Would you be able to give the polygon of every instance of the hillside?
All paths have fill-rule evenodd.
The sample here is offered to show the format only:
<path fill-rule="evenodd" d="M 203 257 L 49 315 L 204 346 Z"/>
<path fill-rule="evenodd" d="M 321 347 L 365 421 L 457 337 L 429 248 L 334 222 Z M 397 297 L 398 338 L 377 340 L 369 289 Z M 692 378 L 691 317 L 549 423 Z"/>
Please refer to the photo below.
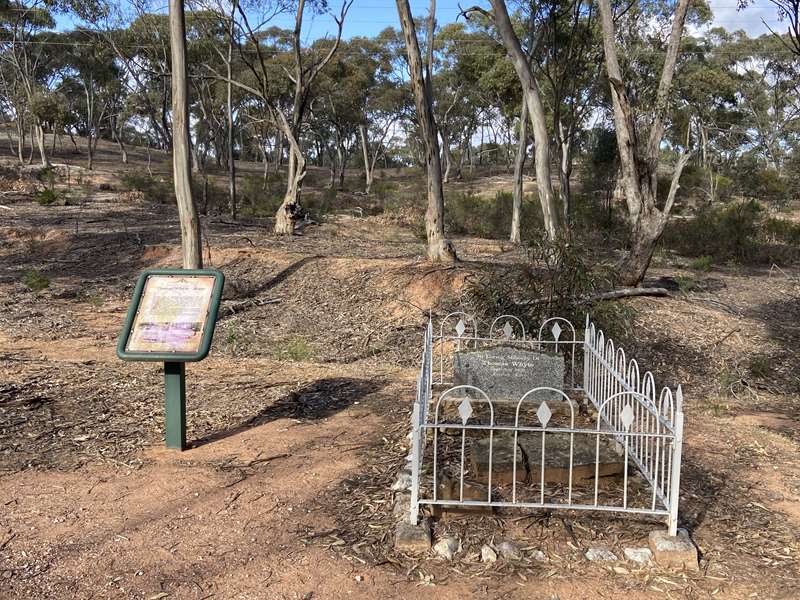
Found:
<path fill-rule="evenodd" d="M 800 595 L 800 431 L 797 417 L 800 267 L 712 263 L 707 271 L 689 268 L 690 260 L 671 251 L 658 254 L 649 279 L 667 278 L 682 285 L 671 297 L 618 300 L 613 306 L 626 317 L 618 332 L 665 385 L 683 384 L 687 408 L 681 518 L 701 550 L 701 572 L 678 574 L 651 569 L 607 568 L 582 559 L 589 544 L 640 545 L 653 524 L 605 515 L 512 512 L 447 522 L 442 527 L 461 536 L 465 558 L 459 563 L 401 555 L 392 548 L 392 481 L 408 450 L 406 437 L 423 328 L 429 316 L 459 305 L 470 282 L 501 267 L 525 263 L 525 250 L 496 239 L 453 236 L 462 262 L 453 267 L 430 266 L 412 221 L 422 208 L 378 211 L 385 199 L 360 195 L 360 174 L 353 169 L 318 223 L 290 239 L 272 235 L 269 217 L 254 209 L 235 223 L 213 208 L 203 217 L 204 263 L 222 270 L 228 279 L 211 357 L 188 367 L 188 436 L 194 447 L 180 454 L 163 450 L 162 374 L 159 365 L 118 361 L 114 346 L 138 272 L 148 267 L 180 266 L 176 207 L 126 191 L 125 175 L 147 173 L 147 151 L 129 148 L 130 165 L 122 165 L 117 147 L 101 141 L 94 172 L 86 172 L 65 144 L 53 163 L 71 165 L 69 177 L 22 185 L 5 178 L 0 199 L 0 507 L 0 597 L 263 598 L 420 597 L 561 598 L 600 597 L 789 598 Z M 548 562 L 525 561 L 488 568 L 474 556 L 490 528 L 544 551 Z M 450 186 L 449 191 L 486 196 L 510 190 L 510 176 L 495 171 Z M 418 172 L 389 169 L 377 176 L 384 188 L 412 196 L 425 185 Z M 327 170 L 313 169 L 307 198 L 326 198 Z M 168 156 L 153 150 L 149 163 L 155 179 L 169 177 Z M 263 172 L 261 164 L 240 163 L 240 190 Z M 43 206 L 35 198 L 48 186 L 67 200 Z M 0 145 L 6 165 L 12 164 L 7 145 Z M 224 172 L 210 177 L 222 189 Z M 352 216 L 357 206 L 369 216 Z"/>

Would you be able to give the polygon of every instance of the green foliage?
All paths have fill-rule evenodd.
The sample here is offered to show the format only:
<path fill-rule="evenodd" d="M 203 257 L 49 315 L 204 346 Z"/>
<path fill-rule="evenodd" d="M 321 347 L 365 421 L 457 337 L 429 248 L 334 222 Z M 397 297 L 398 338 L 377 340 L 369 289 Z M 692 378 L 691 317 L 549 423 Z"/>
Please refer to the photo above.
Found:
<path fill-rule="evenodd" d="M 157 178 L 142 170 L 137 169 L 124 172 L 119 176 L 121 187 L 126 190 L 142 192 L 145 200 L 156 203 L 166 203 L 174 201 L 174 189 L 171 180 L 163 178 Z"/>
<path fill-rule="evenodd" d="M 255 175 L 249 174 L 238 180 L 238 194 L 242 213 L 254 216 L 274 216 L 282 201 L 285 188 L 285 182 L 282 175 L 269 173 L 265 182 L 263 175 Z"/>
<path fill-rule="evenodd" d="M 337 192 L 335 188 L 325 187 L 321 193 L 309 196 L 305 200 L 305 210 L 317 221 L 323 221 L 328 213 L 336 206 Z"/>
<path fill-rule="evenodd" d="M 587 312 L 594 310 L 589 298 L 595 293 L 610 286 L 611 274 L 604 266 L 596 263 L 596 253 L 578 243 L 552 242 L 540 238 L 527 245 L 527 261 L 521 264 L 498 265 L 467 282 L 463 299 L 464 309 L 486 320 L 500 314 L 514 314 L 524 321 L 527 327 L 539 325 L 545 318 L 555 315 L 563 316 L 574 323 L 581 323 Z M 607 304 L 596 306 L 610 321 L 613 308 Z M 630 316 L 619 312 L 617 318 L 625 320 Z"/>
<path fill-rule="evenodd" d="M 58 191 L 52 188 L 44 188 L 36 193 L 35 198 L 36 202 L 42 206 L 46 206 L 51 205 L 59 201 L 62 194 Z"/>
<path fill-rule="evenodd" d="M 753 200 L 720 207 L 706 207 L 693 218 L 685 219 L 673 219 L 667 226 L 662 242 L 663 246 L 685 256 L 696 257 L 690 267 L 705 271 L 704 264 L 727 262 L 766 264 L 785 264 L 800 260 L 800 225 L 784 219 L 769 217 L 761 204 Z"/>
<path fill-rule="evenodd" d="M 786 219 L 771 217 L 764 222 L 764 230 L 769 239 L 775 242 L 796 246 L 800 246 L 800 224 Z"/>
<path fill-rule="evenodd" d="M 697 288 L 697 281 L 693 277 L 687 276 L 679 275 L 674 277 L 675 282 L 676 282 L 681 293 L 686 294 L 692 291 Z"/>
<path fill-rule="evenodd" d="M 455 192 L 446 195 L 445 224 L 448 234 L 472 236 L 493 239 L 507 239 L 510 233 L 513 201 L 513 194 L 506 192 L 498 192 L 493 199 L 471 192 Z M 523 200 L 521 213 L 521 231 L 524 239 L 542 230 L 542 222 L 538 201 L 535 196 L 529 195 Z"/>
<path fill-rule="evenodd" d="M 31 269 L 25 273 L 22 279 L 23 284 L 29 288 L 32 292 L 38 292 L 50 286 L 50 281 L 46 276 L 36 269 Z"/>
<path fill-rule="evenodd" d="M 772 372 L 771 362 L 768 356 L 761 355 L 754 355 L 749 358 L 747 368 L 751 375 L 756 378 L 763 379 L 767 378 Z"/>
<path fill-rule="evenodd" d="M 96 293 L 86 293 L 81 295 L 81 299 L 92 306 L 98 308 L 104 304 L 105 300 L 102 296 Z"/>
<path fill-rule="evenodd" d="M 695 257 L 709 257 L 716 262 L 732 261 L 741 262 L 763 262 L 791 260 L 797 253 L 797 248 L 784 250 L 768 247 L 766 234 L 770 231 L 792 231 L 790 226 L 770 224 L 766 217 L 765 209 L 757 202 L 752 200 L 723 207 L 709 207 L 704 209 L 693 218 L 688 219 L 672 220 L 667 226 L 662 243 L 666 247 L 686 256 Z"/>
<path fill-rule="evenodd" d="M 761 169 L 757 168 L 744 173 L 740 181 L 742 185 L 744 193 L 751 197 L 774 206 L 784 206 L 790 197 L 791 188 L 791 184 L 789 180 L 786 176 L 780 174 L 777 170 L 770 168 Z"/>
<path fill-rule="evenodd" d="M 274 357 L 278 360 L 288 360 L 296 362 L 300 362 L 307 361 L 313 357 L 314 353 L 313 349 L 303 338 L 297 337 L 292 337 L 277 344 L 274 349 Z"/>
<path fill-rule="evenodd" d="M 713 265 L 713 257 L 707 255 L 703 255 L 692 260 L 689 265 L 691 269 L 698 270 L 698 271 L 707 272 L 711 270 Z"/>

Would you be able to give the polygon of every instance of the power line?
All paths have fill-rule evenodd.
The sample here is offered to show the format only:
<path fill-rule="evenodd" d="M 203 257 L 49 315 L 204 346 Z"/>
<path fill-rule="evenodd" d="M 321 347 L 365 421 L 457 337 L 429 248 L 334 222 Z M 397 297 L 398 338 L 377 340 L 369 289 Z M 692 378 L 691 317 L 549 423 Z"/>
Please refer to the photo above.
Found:
<path fill-rule="evenodd" d="M 754 50 L 725 50 L 696 48 L 682 48 L 681 55 L 688 55 L 700 53 L 707 55 L 710 59 L 716 56 L 727 56 L 759 59 L 772 56 L 789 56 L 795 54 L 791 49 L 780 49 L 764 51 Z M 0 48 L 4 45 L 23 45 L 96 47 L 100 45 L 104 45 L 102 41 L 94 42 L 39 40 L 0 40 Z M 140 50 L 162 50 L 169 45 L 165 42 L 163 46 L 149 44 L 115 45 L 121 50 L 133 51 Z M 483 40 L 466 39 L 462 40 L 451 40 L 457 45 L 474 43 L 484 45 L 491 45 L 498 49 L 502 49 L 502 43 L 491 39 Z M 336 55 L 363 56 L 361 51 L 340 48 Z M 651 56 L 655 54 L 664 55 L 665 51 L 634 51 L 633 55 L 646 56 Z M 284 54 L 289 51 L 262 49 L 261 53 L 270 56 L 275 56 Z M 475 56 L 483 56 L 485 52 L 471 51 L 461 51 L 460 55 Z M 255 49 L 242 48 L 241 50 L 248 53 L 257 54 Z M 631 51 L 627 49 L 626 54 L 631 55 Z"/>

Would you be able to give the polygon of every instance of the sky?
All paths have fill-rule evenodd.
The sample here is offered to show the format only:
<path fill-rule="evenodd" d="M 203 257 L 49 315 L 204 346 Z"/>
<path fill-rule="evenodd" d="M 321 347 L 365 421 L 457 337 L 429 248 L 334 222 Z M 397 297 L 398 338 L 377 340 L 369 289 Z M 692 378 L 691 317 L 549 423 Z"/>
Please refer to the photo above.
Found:
<path fill-rule="evenodd" d="M 730 31 L 744 29 L 752 38 L 768 32 L 762 20 L 775 30 L 781 32 L 787 27 L 778 20 L 776 9 L 768 0 L 755 0 L 754 4 L 742 11 L 737 11 L 737 0 L 710 0 L 710 5 L 715 16 L 714 25 L 721 26 Z M 387 27 L 399 28 L 399 23 L 395 0 L 355 0 L 345 21 L 343 37 L 348 38 L 356 36 L 373 36 Z M 309 12 L 306 16 L 304 24 L 304 37 L 308 40 L 335 34 L 336 26 L 329 14 L 313 15 Z M 439 0 L 437 4 L 437 21 L 440 26 L 456 21 L 459 12 L 458 0 Z M 412 11 L 415 16 L 427 15 L 428 0 L 410 0 Z M 287 28 L 294 27 L 294 18 L 289 13 L 275 17 L 274 25 Z M 74 26 L 72 19 L 66 15 L 58 18 L 58 28 L 64 30 Z M 462 5 L 469 6 L 477 4 L 488 8 L 488 2 L 484 0 L 462 0 Z M 332 9 L 337 11 L 340 6 L 339 0 L 329 0 Z"/>

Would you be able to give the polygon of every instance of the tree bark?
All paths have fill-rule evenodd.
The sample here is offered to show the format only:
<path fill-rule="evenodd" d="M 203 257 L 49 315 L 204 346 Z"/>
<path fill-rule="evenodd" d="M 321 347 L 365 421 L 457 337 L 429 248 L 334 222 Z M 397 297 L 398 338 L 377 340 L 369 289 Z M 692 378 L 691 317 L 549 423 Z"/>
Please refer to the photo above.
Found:
<path fill-rule="evenodd" d="M 433 262 L 452 262 L 458 259 L 451 242 L 445 238 L 444 225 L 444 203 L 441 165 L 436 124 L 433 112 L 433 103 L 430 78 L 430 63 L 426 64 L 427 80 L 423 74 L 422 59 L 413 18 L 408 0 L 396 0 L 402 30 L 406 48 L 410 74 L 411 85 L 414 97 L 420 131 L 425 147 L 425 161 L 427 172 L 427 199 L 428 203 L 425 220 L 428 246 L 427 252 L 429 260 Z M 432 49 L 435 10 L 435 0 L 431 0 L 429 12 L 428 41 L 428 48 L 431 53 Z"/>
<path fill-rule="evenodd" d="M 524 166 L 527 156 L 528 134 L 527 129 L 527 123 L 528 119 L 525 99 L 523 96 L 520 118 L 519 138 L 514 166 L 512 220 L 511 224 L 510 241 L 517 243 L 521 243 L 521 210 L 523 198 L 523 172 Z"/>
<path fill-rule="evenodd" d="M 184 7 L 183 0 L 169 0 L 169 16 L 172 74 L 171 80 L 173 121 L 172 125 L 173 155 L 173 170 L 175 191 L 181 228 L 183 269 L 202 269 L 201 237 L 199 220 L 191 189 L 191 166 L 189 124 L 189 109 L 186 60 Z"/>

